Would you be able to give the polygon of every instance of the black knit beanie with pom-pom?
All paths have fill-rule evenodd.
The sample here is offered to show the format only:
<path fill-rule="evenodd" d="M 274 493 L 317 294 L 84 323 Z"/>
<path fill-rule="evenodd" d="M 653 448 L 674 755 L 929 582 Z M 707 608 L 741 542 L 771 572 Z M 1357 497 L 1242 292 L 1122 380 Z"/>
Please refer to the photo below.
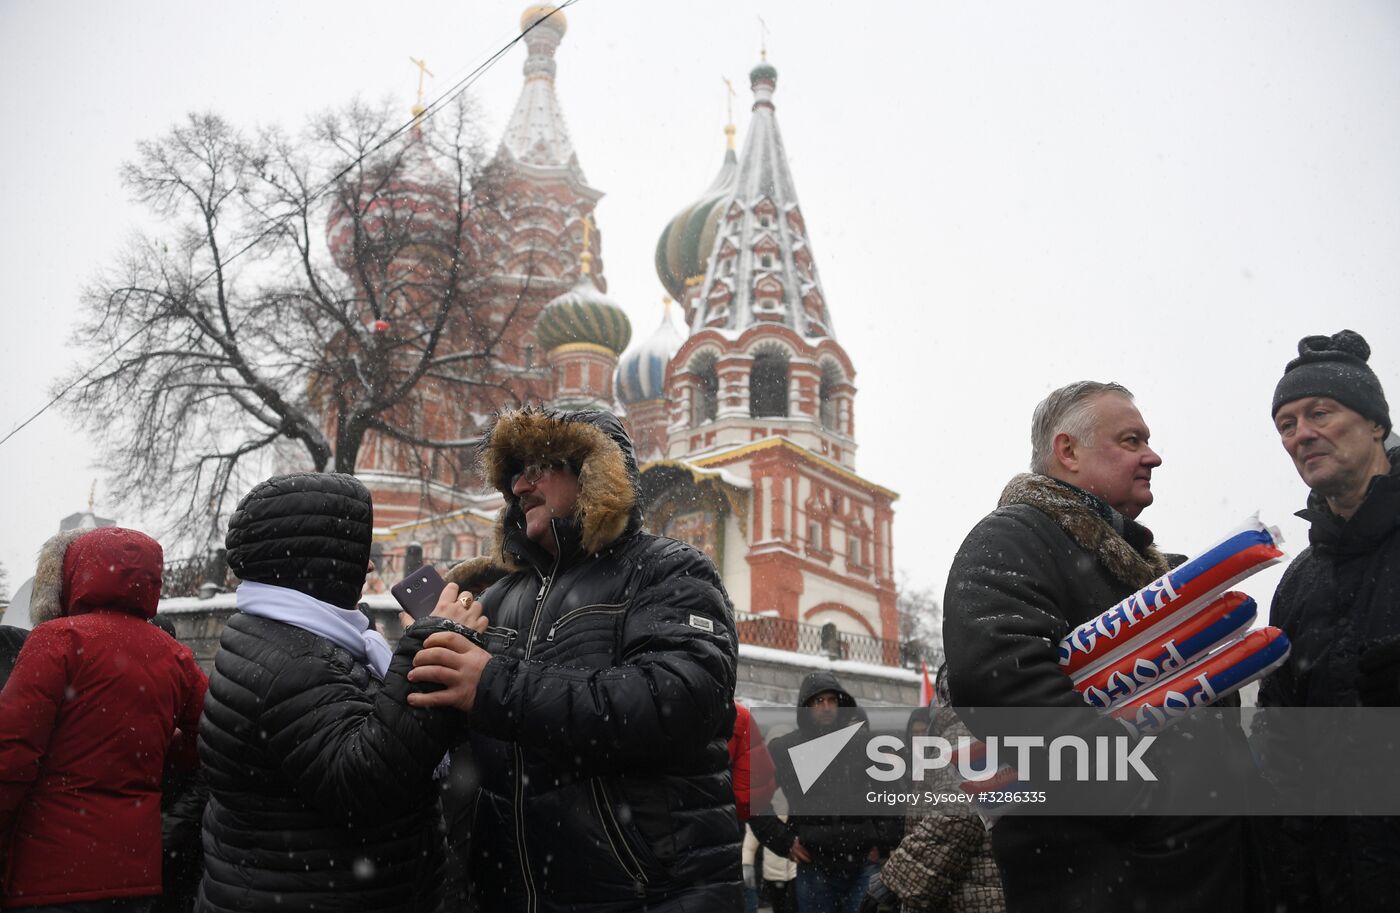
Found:
<path fill-rule="evenodd" d="M 1367 363 L 1371 350 L 1365 339 L 1357 332 L 1344 329 L 1331 336 L 1308 336 L 1298 342 L 1299 355 L 1288 363 L 1274 393 L 1271 414 L 1276 415 L 1285 404 L 1307 397 L 1329 397 L 1354 410 L 1366 418 L 1383 426 L 1387 436 L 1392 428 L 1388 407 L 1380 381 Z"/>

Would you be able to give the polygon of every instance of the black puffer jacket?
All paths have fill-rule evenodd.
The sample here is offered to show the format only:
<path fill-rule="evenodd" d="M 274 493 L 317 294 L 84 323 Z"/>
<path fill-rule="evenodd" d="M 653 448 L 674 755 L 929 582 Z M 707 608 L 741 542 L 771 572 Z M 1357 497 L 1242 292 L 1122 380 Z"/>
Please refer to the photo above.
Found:
<path fill-rule="evenodd" d="M 1400 450 L 1391 451 L 1392 474 L 1377 479 L 1356 514 L 1343 522 L 1315 495 L 1299 516 L 1311 521 L 1310 546 L 1293 561 L 1275 591 L 1269 622 L 1283 629 L 1293 644 L 1288 661 L 1261 686 L 1259 702 L 1262 707 L 1346 707 L 1360 704 L 1357 687 L 1359 655 L 1371 644 L 1400 634 Z M 1393 909 L 1400 898 L 1400 817 L 1319 817 L 1285 819 L 1272 831 L 1275 877 L 1283 882 L 1283 898 L 1289 911 L 1335 910 L 1350 913 Z M 1299 780 L 1287 741 L 1307 734 L 1256 729 L 1265 776 L 1289 795 L 1317 795 L 1317 780 Z"/>
<path fill-rule="evenodd" d="M 416 913 L 438 909 L 443 873 L 443 834 L 432 773 L 460 729 L 460 713 L 409 708 L 406 675 L 423 640 L 434 631 L 456 626 L 435 616 L 416 623 L 404 634 L 381 684 L 358 657 L 325 637 L 269 617 L 238 611 L 229 619 L 221 638 L 200 727 L 199 746 L 210 793 L 203 821 L 205 867 L 197 908 L 208 913 L 347 910 Z M 262 482 L 240 503 L 227 536 L 230 565 L 243 578 L 306 594 L 341 609 L 353 610 L 369 561 L 372 508 L 369 492 L 350 475 L 303 473 Z M 300 602 L 295 610 L 315 615 L 320 608 Z"/>
<path fill-rule="evenodd" d="M 726 740 L 732 728 L 737 639 L 727 596 L 712 562 L 687 544 L 638 532 L 637 473 L 630 441 L 614 416 L 600 412 L 555 413 L 526 411 L 503 414 L 493 428 L 484 457 L 486 473 L 508 499 L 498 526 L 497 556 L 456 567 L 448 578 L 477 593 L 485 580 L 507 574 L 479 595 L 491 624 L 486 641 L 495 655 L 485 667 L 470 718 L 472 748 L 482 782 L 472 830 L 473 872 L 483 910 L 677 910 L 740 910 L 740 833 L 729 776 Z M 557 559 L 525 538 L 521 511 L 510 491 L 510 477 L 524 464 L 558 459 L 579 467 L 580 496 L 575 517 L 553 520 Z"/>
<path fill-rule="evenodd" d="M 786 858 L 796 838 L 812 857 L 814 866 L 834 876 L 852 876 L 867 864 L 872 847 L 884 855 L 898 845 L 902 823 L 896 816 L 832 815 L 810 800 L 801 788 L 788 750 L 793 746 L 867 719 L 853 697 L 842 687 L 834 673 L 822 670 L 807 674 L 798 691 L 797 729 L 772 739 L 768 747 L 774 763 L 776 783 L 788 802 L 790 813 L 786 821 L 772 814 L 756 814 L 748 824 L 766 848 Z M 869 788 L 865 775 L 866 747 L 870 735 L 868 726 L 858 732 L 821 776 L 825 795 L 853 795 Z M 826 691 L 836 692 L 840 709 L 834 721 L 822 727 L 805 707 L 812 698 Z"/>
<path fill-rule="evenodd" d="M 416 623 L 402 638 L 382 685 L 347 650 L 292 625 L 238 613 L 231 617 L 222 636 L 200 729 L 200 753 L 211 791 L 204 819 L 205 872 L 197 908 L 203 911 L 336 910 L 417 912 L 437 909 L 444 859 L 441 820 L 432 773 L 459 728 L 453 712 L 407 708 L 405 696 L 414 687 L 404 678 L 425 636 L 447 625 L 435 617 Z"/>
<path fill-rule="evenodd" d="M 998 509 L 975 525 L 953 561 L 946 590 L 944 634 L 953 701 L 975 736 L 990 736 L 971 707 L 1064 707 L 1083 712 L 1084 702 L 1058 664 L 1057 643 L 1070 631 L 1169 570 L 1168 560 L 1151 545 L 1151 532 L 1116 513 L 1092 495 L 1044 476 L 1022 474 L 1007 485 Z M 1170 797 L 1147 789 L 1131 799 L 1147 814 L 1107 818 L 1007 816 L 992 829 L 993 848 L 1002 876 L 1009 911 L 1132 910 L 1136 911 L 1245 910 L 1249 896 L 1239 855 L 1247 844 L 1240 819 L 1155 816 L 1151 811 L 1170 807 Z M 1160 734 L 1152 748 L 1154 763 L 1228 765 L 1237 775 L 1221 782 L 1249 781 L 1252 763 L 1242 731 L 1220 736 L 1235 748 L 1230 757 L 1201 757 L 1191 749 L 1192 728 L 1216 721 L 1183 720 Z M 1104 721 L 1104 734 L 1122 735 L 1119 724 Z M 1075 731 L 1078 715 L 1061 730 Z"/>

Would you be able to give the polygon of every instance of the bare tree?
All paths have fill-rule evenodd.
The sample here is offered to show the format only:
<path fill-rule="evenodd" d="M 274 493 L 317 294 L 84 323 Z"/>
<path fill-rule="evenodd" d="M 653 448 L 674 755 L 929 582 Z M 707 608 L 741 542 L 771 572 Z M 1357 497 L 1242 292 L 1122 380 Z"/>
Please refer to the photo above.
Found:
<path fill-rule="evenodd" d="M 521 339 L 520 302 L 493 305 L 484 280 L 497 243 L 473 215 L 496 204 L 495 182 L 470 107 L 461 102 L 397 137 L 390 109 L 354 104 L 315 118 L 298 139 L 267 129 L 249 137 L 214 114 L 194 115 L 159 139 L 139 144 L 137 159 L 122 168 L 124 184 L 161 221 L 162 233 L 136 238 L 121 261 L 96 280 L 85 295 L 86 316 L 76 335 L 86 360 L 60 388 L 83 376 L 66 403 L 72 417 L 98 433 L 117 500 L 165 518 L 173 531 L 203 538 L 215 534 L 231 495 L 265 471 L 275 444 L 282 459 L 317 470 L 355 471 L 370 439 L 417 464 L 445 451 L 465 463 L 475 429 L 472 417 L 520 393 L 502 359 Z"/>
<path fill-rule="evenodd" d="M 0 565 L 0 605 L 8 605 L 10 601 L 10 597 L 8 589 L 8 574 L 2 563 Z"/>
<path fill-rule="evenodd" d="M 896 607 L 899 624 L 900 638 L 908 662 L 916 665 L 920 659 L 928 662 L 931 671 L 937 668 L 944 656 L 941 631 L 943 618 L 942 606 L 933 588 L 916 588 L 911 585 L 906 574 L 901 572 L 897 586 Z"/>

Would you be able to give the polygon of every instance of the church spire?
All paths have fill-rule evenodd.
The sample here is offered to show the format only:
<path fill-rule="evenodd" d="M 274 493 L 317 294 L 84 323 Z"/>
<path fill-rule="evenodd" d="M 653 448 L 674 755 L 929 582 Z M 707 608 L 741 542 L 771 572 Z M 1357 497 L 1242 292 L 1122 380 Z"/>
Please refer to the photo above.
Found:
<path fill-rule="evenodd" d="M 764 60 L 750 71 L 753 112 L 729 198 L 721 204 L 712 257 L 692 317 L 691 332 L 711 327 L 742 332 L 755 324 L 781 324 L 809 339 L 835 338 L 776 118 L 773 99 L 778 70 Z"/>
<path fill-rule="evenodd" d="M 562 11 L 551 5 L 536 5 L 525 9 L 520 24 L 529 53 L 523 67 L 525 82 L 501 141 L 501 149 L 521 165 L 547 171 L 569 169 L 580 183 L 585 184 L 555 90 L 555 53 L 567 29 L 567 22 Z"/>

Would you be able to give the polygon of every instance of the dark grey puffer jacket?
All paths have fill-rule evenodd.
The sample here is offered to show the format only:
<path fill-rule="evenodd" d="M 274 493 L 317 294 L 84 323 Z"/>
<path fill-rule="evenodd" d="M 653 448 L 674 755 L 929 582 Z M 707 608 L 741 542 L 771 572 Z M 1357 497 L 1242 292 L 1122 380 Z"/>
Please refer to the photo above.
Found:
<path fill-rule="evenodd" d="M 496 555 L 455 567 L 448 577 L 480 595 L 490 624 L 486 640 L 494 656 L 485 668 L 470 719 L 472 749 L 482 783 L 472 828 L 473 873 L 482 910 L 591 912 L 741 909 L 740 840 L 726 742 L 731 731 L 738 642 L 729 601 L 713 564 L 692 546 L 641 532 L 632 446 L 616 417 L 604 412 L 551 413 L 526 410 L 499 417 L 484 455 L 486 474 L 508 499 L 498 524 Z M 521 511 L 510 491 L 510 477 L 525 463 L 557 460 L 579 467 L 580 494 L 576 516 L 553 521 L 557 558 L 525 538 Z"/>

